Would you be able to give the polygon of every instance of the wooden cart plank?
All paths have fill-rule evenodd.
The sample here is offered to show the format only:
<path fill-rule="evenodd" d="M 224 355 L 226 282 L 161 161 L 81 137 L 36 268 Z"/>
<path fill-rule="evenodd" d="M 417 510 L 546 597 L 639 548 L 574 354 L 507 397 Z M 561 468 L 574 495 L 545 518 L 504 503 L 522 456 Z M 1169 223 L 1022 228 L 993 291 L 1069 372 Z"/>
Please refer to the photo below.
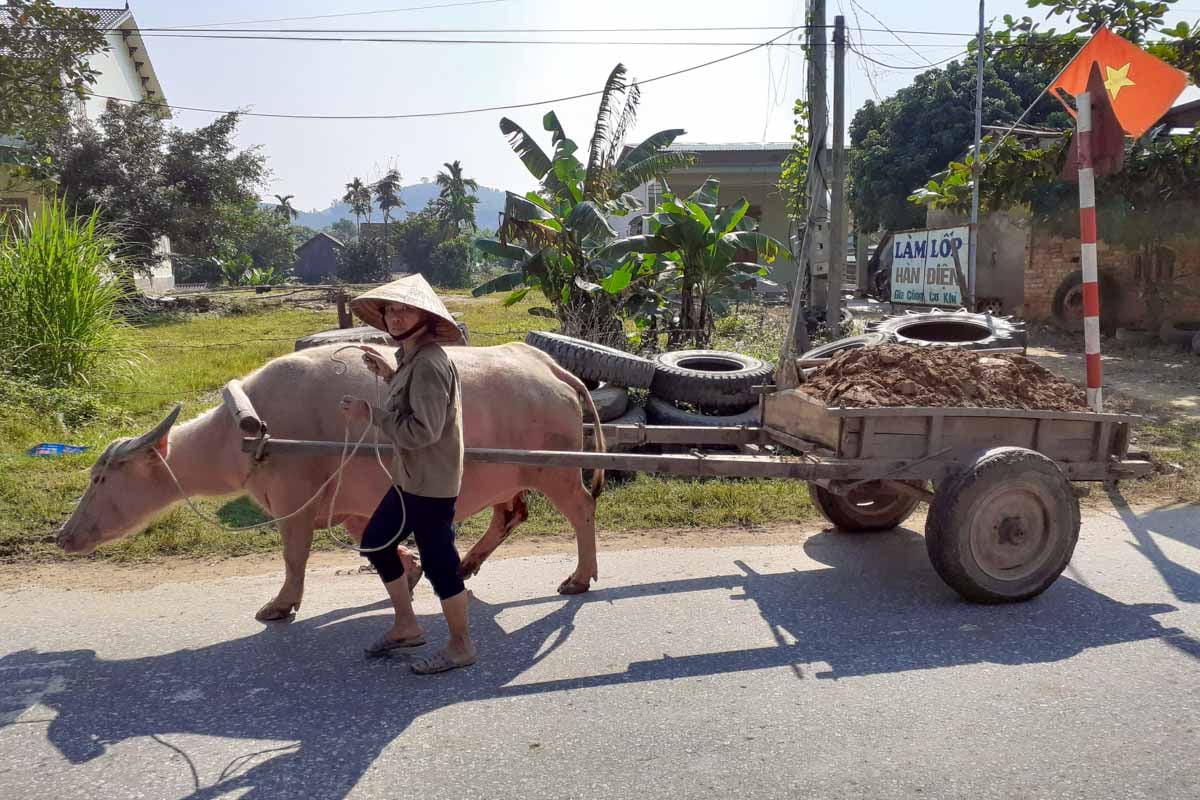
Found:
<path fill-rule="evenodd" d="M 1042 410 L 944 407 L 882 407 L 860 408 L 839 408 L 831 407 L 826 410 L 829 415 L 837 417 L 920 417 L 937 414 L 949 417 L 984 417 L 1075 420 L 1101 422 L 1137 422 L 1143 418 L 1138 415 L 1107 413 L 1050 411 Z"/>
<path fill-rule="evenodd" d="M 632 445 L 655 444 L 712 445 L 726 445 L 733 446 L 765 442 L 765 434 L 760 427 L 717 427 L 705 428 L 689 426 L 619 425 L 605 424 L 602 427 L 606 441 L 612 444 Z M 592 437 L 595 425 L 586 422 L 583 427 L 586 436 Z"/>

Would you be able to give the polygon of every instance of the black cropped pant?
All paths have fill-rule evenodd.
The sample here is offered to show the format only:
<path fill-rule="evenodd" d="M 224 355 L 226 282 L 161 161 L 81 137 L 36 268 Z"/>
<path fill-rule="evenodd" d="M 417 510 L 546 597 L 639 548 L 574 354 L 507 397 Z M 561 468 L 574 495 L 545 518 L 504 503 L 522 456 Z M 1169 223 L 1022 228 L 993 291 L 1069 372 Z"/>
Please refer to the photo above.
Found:
<path fill-rule="evenodd" d="M 397 543 L 414 534 L 424 572 L 440 599 L 449 599 L 466 588 L 459 574 L 460 558 L 454 543 L 455 536 L 453 526 L 456 498 L 436 498 L 419 496 L 399 491 L 393 486 L 383 498 L 367 524 L 362 541 L 362 548 L 379 547 L 395 537 L 403 522 L 404 531 Z M 404 568 L 396 549 L 393 545 L 377 552 L 364 554 L 377 571 L 385 584 L 403 577 Z"/>

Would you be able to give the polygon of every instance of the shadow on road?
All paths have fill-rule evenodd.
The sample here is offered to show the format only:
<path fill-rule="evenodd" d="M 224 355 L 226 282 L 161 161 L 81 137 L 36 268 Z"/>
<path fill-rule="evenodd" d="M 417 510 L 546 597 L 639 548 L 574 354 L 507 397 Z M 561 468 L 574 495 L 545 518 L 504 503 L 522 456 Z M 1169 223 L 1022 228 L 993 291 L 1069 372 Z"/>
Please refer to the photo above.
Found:
<path fill-rule="evenodd" d="M 1200 550 L 1200 531 L 1196 526 L 1197 508 L 1189 504 L 1174 504 L 1157 508 L 1139 515 L 1130 506 L 1117 487 L 1108 485 L 1106 491 L 1120 519 L 1132 534 L 1136 542 L 1135 548 L 1154 565 L 1175 597 L 1183 603 L 1200 603 L 1200 573 L 1173 561 L 1164 553 L 1152 534 L 1163 536 Z"/>
<path fill-rule="evenodd" d="M 194 798 L 213 798 L 240 791 L 243 798 L 295 797 L 299 780 L 308 799 L 345 798 L 383 750 L 421 716 L 458 703 L 779 667 L 793 668 L 800 679 L 828 679 L 983 663 L 1011 665 L 1054 662 L 1096 647 L 1156 638 L 1178 640 L 1178 649 L 1200 659 L 1197 643 L 1157 622 L 1153 615 L 1174 610 L 1170 605 L 1122 604 L 1064 577 L 1033 602 L 1008 606 L 975 606 L 960 601 L 931 571 L 920 537 L 908 530 L 862 537 L 823 533 L 805 543 L 809 556 L 828 566 L 814 570 L 760 573 L 735 560 L 731 574 L 597 590 L 571 599 L 554 596 L 494 604 L 477 595 L 472 620 L 484 661 L 477 667 L 432 679 L 413 676 L 402 661 L 363 662 L 359 652 L 379 632 L 381 603 L 339 610 L 209 646 L 126 660 L 104 660 L 88 649 L 54 652 L 19 651 L 0 659 L 0 673 L 24 687 L 1 692 L 0 720 L 14 721 L 21 712 L 39 703 L 56 713 L 45 734 L 68 761 L 79 765 L 103 755 L 109 746 L 138 737 L 152 737 L 163 746 L 163 758 L 184 757 L 191 772 Z M 575 628 L 576 613 L 587 604 L 728 589 L 730 604 L 752 603 L 778 643 L 768 647 L 631 661 L 623 671 L 535 683 L 515 683 L 529 668 L 564 646 L 598 647 Z M 235 758 L 208 785 L 189 754 L 166 737 L 179 734 L 291 743 Z M 497 617 L 507 609 L 549 607 L 549 614 L 508 633 Z M 445 635 L 442 620 L 422 619 L 435 640 Z M 620 653 L 621 641 L 604 639 L 606 654 Z M 697 639 L 719 616 L 696 626 Z"/>

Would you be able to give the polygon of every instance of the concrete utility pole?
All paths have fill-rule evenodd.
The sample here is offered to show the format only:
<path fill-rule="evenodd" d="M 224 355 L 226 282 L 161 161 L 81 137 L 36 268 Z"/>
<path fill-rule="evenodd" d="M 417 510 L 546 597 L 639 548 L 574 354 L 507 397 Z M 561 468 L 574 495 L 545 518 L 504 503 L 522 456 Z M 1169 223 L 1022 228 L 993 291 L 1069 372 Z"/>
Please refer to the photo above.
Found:
<path fill-rule="evenodd" d="M 976 290 L 978 251 L 978 224 L 980 197 L 982 116 L 984 55 L 983 48 L 985 28 L 984 0 L 979 0 L 979 12 L 977 46 L 977 64 L 974 151 L 972 197 L 969 237 L 968 270 L 968 295 L 964 304 L 971 312 L 976 310 Z"/>
<path fill-rule="evenodd" d="M 833 140 L 830 237 L 830 255 L 827 294 L 827 323 L 832 331 L 837 331 L 841 316 L 842 293 L 846 263 L 847 235 L 847 217 L 845 203 L 845 54 L 846 46 L 845 17 L 840 15 L 835 17 L 834 38 Z"/>
<path fill-rule="evenodd" d="M 808 207 L 802 246 L 797 256 L 797 273 L 793 291 L 788 331 L 782 348 L 778 381 L 783 389 L 798 383 L 798 376 L 790 360 L 809 348 L 805 315 L 806 304 L 814 304 L 818 281 L 814 268 L 814 255 L 822 245 L 819 230 L 825 223 L 825 192 L 823 155 L 827 122 L 825 0 L 808 0 L 806 34 L 808 66 L 807 80 L 809 109 L 809 166 L 807 178 Z M 809 295 L 804 296 L 807 282 Z"/>

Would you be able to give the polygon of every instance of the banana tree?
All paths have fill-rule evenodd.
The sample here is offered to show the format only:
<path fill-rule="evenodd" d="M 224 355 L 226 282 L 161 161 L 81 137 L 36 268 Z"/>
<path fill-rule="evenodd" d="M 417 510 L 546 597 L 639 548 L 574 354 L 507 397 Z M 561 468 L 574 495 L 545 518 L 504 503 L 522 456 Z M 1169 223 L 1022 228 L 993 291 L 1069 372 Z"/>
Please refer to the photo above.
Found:
<path fill-rule="evenodd" d="M 504 117 L 499 124 L 514 151 L 540 183 L 540 190 L 522 195 L 507 193 L 504 214 L 497 238 L 476 240 L 482 252 L 511 261 L 513 270 L 475 288 L 475 295 L 507 290 L 506 304 L 514 304 L 536 289 L 543 294 L 564 332 L 619 345 L 623 339 L 621 320 L 623 302 L 630 296 L 630 285 L 649 274 L 644 260 L 596 258 L 597 252 L 618 238 L 607 219 L 641 209 L 641 202 L 630 193 L 634 188 L 693 161 L 693 155 L 665 150 L 684 130 L 672 129 L 655 133 L 633 148 L 624 148 L 624 141 L 635 119 L 640 93 L 636 83 L 627 82 L 625 66 L 617 64 L 606 83 L 585 163 L 577 154 L 579 146 L 567 136 L 553 110 L 542 119 L 543 129 L 551 134 L 552 156 L 516 122 Z"/>
<path fill-rule="evenodd" d="M 673 347 L 688 343 L 695 347 L 706 347 L 711 337 L 715 313 L 723 313 L 728 302 L 754 287 L 758 278 L 769 274 L 768 266 L 788 250 L 777 240 L 756 230 L 758 222 L 747 216 L 748 204 L 745 198 L 739 198 L 733 205 L 722 208 L 719 203 L 720 180 L 709 178 L 702 186 L 684 199 L 668 191 L 663 195 L 660 206 L 649 218 L 651 233 L 614 242 L 595 254 L 602 259 L 617 259 L 633 253 L 662 253 L 659 263 L 670 280 L 679 304 L 678 320 L 669 320 L 670 343 Z M 745 260 L 752 253 L 756 261 Z"/>

